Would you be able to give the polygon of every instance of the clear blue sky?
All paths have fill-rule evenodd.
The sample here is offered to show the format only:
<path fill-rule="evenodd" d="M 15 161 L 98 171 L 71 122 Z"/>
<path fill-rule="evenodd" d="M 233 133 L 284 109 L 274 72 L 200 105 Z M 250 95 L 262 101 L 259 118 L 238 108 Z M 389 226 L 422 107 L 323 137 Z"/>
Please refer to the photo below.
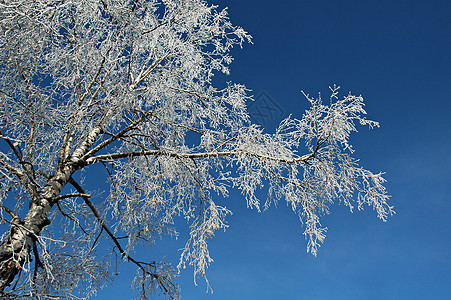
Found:
<path fill-rule="evenodd" d="M 387 0 L 371 1 L 315 1 L 311 0 L 271 1 L 232 0 L 214 2 L 228 7 L 232 22 L 242 26 L 254 36 L 254 44 L 232 51 L 235 58 L 229 80 L 246 84 L 257 95 L 264 90 L 284 115 L 301 116 L 307 105 L 299 90 L 314 94 L 321 90 L 327 96 L 328 85 L 339 84 L 344 94 L 350 91 L 364 96 L 369 117 L 381 122 L 381 128 L 372 130 L 363 127 L 352 139 L 362 164 L 374 172 L 385 171 L 389 189 L 397 214 L 386 223 L 379 221 L 371 209 L 352 214 L 342 206 L 333 206 L 332 215 L 323 218 L 323 224 L 329 228 L 327 237 L 316 258 L 307 253 L 301 226 L 296 216 L 281 202 L 278 208 L 263 214 L 247 210 L 244 199 L 236 192 L 225 200 L 217 199 L 235 212 L 229 219 L 229 230 L 216 236 L 210 244 L 214 261 L 207 274 L 215 293 L 205 297 L 205 286 L 201 279 L 197 288 L 193 286 L 192 269 L 188 268 L 180 275 L 183 299 L 313 299 L 449 299 L 451 292 L 451 120 L 451 4 L 450 0 L 414 1 Z M 149 259 L 158 259 L 165 255 L 167 261 L 176 263 L 185 240 L 182 236 L 178 241 L 164 240 L 154 249 L 148 250 Z M 133 274 L 123 268 L 113 287 L 99 293 L 97 299 L 129 299 L 128 283 Z M 274 116 L 265 122 L 270 129 L 278 122 Z"/>

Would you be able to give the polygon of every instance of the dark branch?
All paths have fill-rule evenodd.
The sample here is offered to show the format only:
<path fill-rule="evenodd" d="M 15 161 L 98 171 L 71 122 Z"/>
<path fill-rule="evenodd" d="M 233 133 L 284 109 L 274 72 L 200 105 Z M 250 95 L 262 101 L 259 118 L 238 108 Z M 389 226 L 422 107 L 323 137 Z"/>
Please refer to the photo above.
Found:
<path fill-rule="evenodd" d="M 78 193 L 69 193 L 71 194 L 67 194 L 58 196 L 52 200 L 56 202 L 63 199 L 75 197 L 85 197 L 89 198 L 92 196 L 88 194 Z"/>
<path fill-rule="evenodd" d="M 3 205 L 1 205 L 1 208 L 7 212 L 9 214 L 10 214 L 13 219 L 19 219 L 20 221 L 20 218 L 11 210 L 5 206 Z"/>
<path fill-rule="evenodd" d="M 99 223 L 102 227 L 107 233 L 123 257 L 132 262 L 136 265 L 144 272 L 157 280 L 160 284 L 160 286 L 164 291 L 172 300 L 174 297 L 169 290 L 169 288 L 164 285 L 160 280 L 160 275 L 153 273 L 149 272 L 143 265 L 148 265 L 150 264 L 140 262 L 136 260 L 126 253 L 120 244 L 117 238 L 105 223 L 95 207 L 89 199 L 88 197 L 82 197 L 84 200 L 86 205 L 89 207 Z M 69 178 L 69 182 L 80 194 L 85 194 L 83 189 L 73 178 Z"/>
<path fill-rule="evenodd" d="M 60 205 L 59 201 L 56 202 L 58 210 L 60 211 L 63 216 L 68 218 L 80 227 L 81 230 L 87 235 L 89 235 L 86 231 L 81 225 L 79 221 L 68 214 L 64 212 Z"/>
<path fill-rule="evenodd" d="M 33 253 L 35 258 L 35 262 L 33 278 L 33 282 L 35 282 L 37 276 L 38 270 L 39 268 L 43 268 L 44 266 L 40 259 L 39 254 L 37 249 L 36 240 L 34 240 L 33 243 Z"/>

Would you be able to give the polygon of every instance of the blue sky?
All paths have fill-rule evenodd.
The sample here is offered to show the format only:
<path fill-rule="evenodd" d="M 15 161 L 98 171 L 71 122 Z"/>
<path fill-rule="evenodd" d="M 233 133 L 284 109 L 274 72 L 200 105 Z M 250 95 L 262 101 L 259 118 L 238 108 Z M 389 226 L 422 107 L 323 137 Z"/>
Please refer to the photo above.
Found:
<path fill-rule="evenodd" d="M 388 189 L 397 214 L 383 224 L 370 209 L 352 214 L 344 207 L 336 205 L 322 223 L 329 228 L 326 240 L 316 258 L 306 252 L 306 243 L 302 235 L 303 230 L 296 216 L 281 202 L 277 208 L 261 214 L 247 209 L 245 201 L 239 193 L 232 193 L 230 198 L 219 201 L 235 212 L 229 219 L 230 230 L 218 234 L 210 244 L 213 260 L 208 276 L 215 293 L 206 297 L 204 283 L 200 279 L 198 288 L 193 286 L 192 269 L 187 268 L 179 278 L 184 299 L 447 299 L 451 293 L 451 159 L 449 154 L 451 147 L 451 57 L 451 1 L 402 1 L 398 0 L 360 1 L 268 1 L 233 0 L 214 2 L 229 7 L 230 16 L 235 25 L 240 25 L 253 35 L 254 44 L 232 51 L 235 60 L 231 67 L 232 73 L 227 80 L 246 84 L 257 95 L 264 91 L 284 115 L 301 116 L 308 104 L 299 91 L 315 94 L 320 91 L 327 95 L 329 85 L 339 84 L 344 92 L 364 95 L 369 118 L 381 122 L 381 128 L 372 130 L 365 128 L 351 138 L 362 164 L 374 172 L 385 170 Z M 99 293 L 97 299 L 130 299 L 128 283 L 132 274 L 124 268 L 114 284 Z M 167 261 L 176 263 L 185 239 L 163 240 L 157 247 L 147 250 L 151 260 L 166 256 Z M 265 121 L 269 131 L 280 120 L 273 116 Z"/>

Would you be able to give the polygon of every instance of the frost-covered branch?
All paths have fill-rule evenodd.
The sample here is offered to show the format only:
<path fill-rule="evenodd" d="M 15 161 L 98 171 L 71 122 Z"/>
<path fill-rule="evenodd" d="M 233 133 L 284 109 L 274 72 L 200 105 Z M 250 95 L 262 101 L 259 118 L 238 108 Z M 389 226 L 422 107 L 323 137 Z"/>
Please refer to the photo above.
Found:
<path fill-rule="evenodd" d="M 173 283 L 171 279 L 165 279 L 164 276 L 166 275 L 154 272 L 150 272 L 146 267 L 157 263 L 148 263 L 140 262 L 136 260 L 127 253 L 122 247 L 117 238 L 109 228 L 104 221 L 95 207 L 89 199 L 90 198 L 85 192 L 81 186 L 74 180 L 70 179 L 69 181 L 71 185 L 73 185 L 80 194 L 79 194 L 83 199 L 85 203 L 90 209 L 103 229 L 108 235 L 115 245 L 124 259 L 128 260 L 132 262 L 141 269 L 144 274 L 152 277 L 159 283 L 159 287 L 164 293 L 166 295 L 170 297 L 170 299 L 174 299 L 179 297 L 179 291 L 177 286 Z"/>
<path fill-rule="evenodd" d="M 230 22 L 227 12 L 202 0 L 149 0 L 137 1 L 95 0 L 5 0 L 0 3 L 0 138 L 6 147 L 0 153 L 0 206 L 12 219 L 0 245 L 0 293 L 2 297 L 85 299 L 91 297 L 117 274 L 118 262 L 130 262 L 139 268 L 132 285 L 142 299 L 159 290 L 175 298 L 179 296 L 172 265 L 165 262 L 156 263 L 154 258 L 137 259 L 133 253 L 138 245 L 151 246 L 164 236 L 177 236 L 176 219 L 181 218 L 188 223 L 190 235 L 182 251 L 178 267 L 192 266 L 195 279 L 206 278 L 207 268 L 214 261 L 207 245 L 217 229 L 227 229 L 227 217 L 232 212 L 216 202 L 218 197 L 227 198 L 232 189 L 238 189 L 250 208 L 267 209 L 279 201 L 286 201 L 302 222 L 308 251 L 316 255 L 327 230 L 321 223 L 323 216 L 331 212 L 334 203 L 341 202 L 352 210 L 370 206 L 384 222 L 394 212 L 384 186 L 383 173 L 373 173 L 361 167 L 349 139 L 359 124 L 376 128 L 379 123 L 365 119 L 363 97 L 350 94 L 341 97 L 338 86 L 332 87 L 329 101 L 305 94 L 307 110 L 283 120 L 273 134 L 251 123 L 246 107 L 252 96 L 244 85 L 232 83 L 214 84 L 213 77 L 220 72 L 228 75 L 232 48 L 252 40 L 248 33 Z M 106 191 L 85 190 L 87 186 L 97 186 L 104 181 L 109 185 Z M 257 190 L 267 186 L 267 199 L 259 199 Z M 103 164 L 105 172 L 96 172 L 95 163 Z"/>

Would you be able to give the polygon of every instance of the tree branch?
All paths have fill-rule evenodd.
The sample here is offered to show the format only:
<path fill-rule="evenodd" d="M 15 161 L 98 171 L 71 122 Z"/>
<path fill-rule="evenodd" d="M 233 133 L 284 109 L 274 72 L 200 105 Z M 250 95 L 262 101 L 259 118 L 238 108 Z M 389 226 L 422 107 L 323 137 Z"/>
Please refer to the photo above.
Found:
<path fill-rule="evenodd" d="M 68 218 L 80 227 L 81 230 L 87 235 L 89 235 L 86 231 L 81 225 L 79 221 L 63 211 L 63 209 L 61 207 L 59 202 L 56 202 L 57 207 L 59 211 L 60 211 L 62 215 Z"/>
<path fill-rule="evenodd" d="M 23 172 L 19 169 L 12 166 L 7 162 L 3 159 L 0 159 L 0 164 L 1 164 L 7 169 L 12 172 L 20 179 L 24 176 Z"/>
<path fill-rule="evenodd" d="M 40 259 L 39 253 L 37 249 L 36 239 L 35 241 L 34 239 L 33 244 L 33 253 L 35 258 L 35 262 L 33 278 L 33 283 L 34 283 L 37 277 L 39 267 L 43 268 L 44 266 L 41 260 Z"/>
<path fill-rule="evenodd" d="M 16 156 L 22 166 L 29 181 L 28 183 L 25 183 L 26 187 L 32 198 L 35 198 L 36 192 L 36 188 L 39 187 L 39 186 L 35 180 L 34 174 L 35 172 L 32 163 L 23 160 L 23 156 L 9 138 L 0 130 L 0 137 L 4 139 L 12 150 Z M 16 172 L 20 170 L 13 167 L 12 168 L 11 170 Z"/>
<path fill-rule="evenodd" d="M 171 51 L 170 51 L 165 55 L 163 56 L 159 59 L 155 60 L 153 64 L 148 67 L 146 70 L 144 67 L 129 87 L 129 91 L 133 91 L 139 83 L 143 80 L 154 70 L 167 58 L 171 55 Z M 150 55 L 149 58 L 150 60 Z"/>
<path fill-rule="evenodd" d="M 273 161 L 288 163 L 294 163 L 305 162 L 314 157 L 318 149 L 317 147 L 313 152 L 299 157 L 293 158 L 282 158 L 254 153 L 239 149 L 230 151 L 216 152 L 185 153 L 180 153 L 170 152 L 159 150 L 137 151 L 100 155 L 88 158 L 85 162 L 87 165 L 102 161 L 112 160 L 124 158 L 128 158 L 146 156 L 157 156 L 166 155 L 171 157 L 182 158 L 192 158 L 190 159 L 199 158 L 231 156 L 243 154 L 252 156 Z"/>
<path fill-rule="evenodd" d="M 69 194 L 61 195 L 54 198 L 55 199 L 51 200 L 56 202 L 63 199 L 74 197 L 85 197 L 90 198 L 91 196 L 92 195 L 81 193 L 71 193 Z"/>
<path fill-rule="evenodd" d="M 139 118 L 134 122 L 127 127 L 122 130 L 108 139 L 98 145 L 91 150 L 89 151 L 81 157 L 81 160 L 85 160 L 113 142 L 122 137 L 128 132 L 136 128 L 136 126 L 140 123 L 147 117 L 154 112 L 151 110 L 146 112 Z"/>
<path fill-rule="evenodd" d="M 160 280 L 160 275 L 153 273 L 149 272 L 143 265 L 143 263 L 136 260 L 126 253 L 126 252 L 122 247 L 118 241 L 117 237 L 113 233 L 107 226 L 95 207 L 89 199 L 88 197 L 83 197 L 85 204 L 89 207 L 99 223 L 109 236 L 118 249 L 122 256 L 123 257 L 132 262 L 136 265 L 145 273 L 151 276 L 157 280 L 160 284 L 160 286 L 171 299 L 174 299 L 174 297 L 171 293 L 168 287 L 165 286 Z M 68 182 L 81 194 L 86 194 L 81 186 L 71 177 Z"/>
<path fill-rule="evenodd" d="M 11 210 L 5 206 L 4 205 L 0 205 L 0 208 L 1 206 L 2 210 L 4 210 L 14 219 L 19 219 L 20 221 L 20 218 Z"/>

